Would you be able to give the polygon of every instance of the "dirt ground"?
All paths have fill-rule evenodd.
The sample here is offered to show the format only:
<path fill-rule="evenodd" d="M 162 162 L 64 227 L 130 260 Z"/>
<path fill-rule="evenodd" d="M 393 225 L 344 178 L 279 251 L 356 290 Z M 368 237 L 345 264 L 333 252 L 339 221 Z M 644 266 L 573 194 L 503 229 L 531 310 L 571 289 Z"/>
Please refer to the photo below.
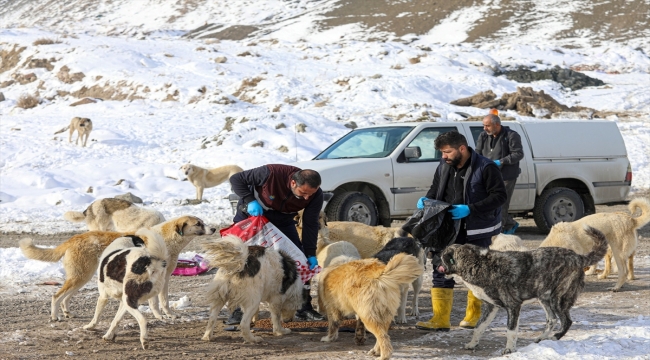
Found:
<path fill-rule="evenodd" d="M 51 296 L 60 286 L 28 284 L 23 291 L 9 293 L 0 289 L 0 359 L 18 359 L 75 357 L 94 359 L 174 359 L 184 357 L 195 359 L 346 359 L 350 358 L 371 359 L 366 353 L 376 342 L 370 333 L 364 346 L 355 346 L 351 332 L 342 332 L 337 343 L 323 343 L 319 341 L 324 334 L 324 329 L 316 328 L 295 332 L 283 337 L 275 337 L 268 330 L 257 331 L 265 340 L 260 344 L 244 344 L 239 332 L 225 332 L 223 323 L 218 324 L 212 341 L 205 342 L 201 340 L 207 321 L 208 308 L 202 294 L 204 286 L 211 280 L 214 271 L 195 277 L 172 277 L 170 295 L 172 302 L 187 296 L 192 304 L 176 311 L 178 318 L 174 321 L 157 321 L 148 311 L 147 316 L 151 347 L 147 351 L 140 348 L 138 324 L 128 313 L 120 324 L 115 342 L 106 342 L 101 339 L 117 309 L 117 301 L 112 301 L 103 313 L 95 332 L 81 329 L 92 317 L 97 297 L 95 278 L 72 299 L 71 307 L 76 317 L 58 322 L 49 322 Z M 597 280 L 595 276 L 588 276 L 585 290 L 572 310 L 573 325 L 567 334 L 567 338 L 589 329 L 650 313 L 650 224 L 639 230 L 640 244 L 636 254 L 635 270 L 637 279 L 624 285 L 621 292 L 613 293 L 608 290 L 615 284 L 615 274 L 604 280 Z M 407 325 L 393 325 L 389 334 L 395 349 L 394 358 L 428 358 L 432 357 L 453 358 L 476 356 L 483 357 L 498 355 L 505 344 L 505 312 L 501 311 L 475 352 L 461 349 L 471 338 L 471 331 L 453 326 L 449 333 L 432 333 L 415 329 L 414 324 L 419 320 L 411 316 Z M 518 347 L 527 346 L 544 327 L 544 315 L 540 305 L 524 306 L 521 317 Z M 536 228 L 532 219 L 519 219 L 520 225 L 518 232 L 529 248 L 535 248 L 544 237 Z M 429 292 L 431 269 L 429 264 L 426 273 L 425 284 L 419 296 L 420 320 L 426 320 L 432 315 Z M 466 302 L 466 288 L 458 285 L 454 291 L 454 302 L 451 320 L 454 326 L 463 319 Z M 72 234 L 32 235 L 37 245 L 56 245 Z M 24 234 L 1 234 L 0 248 L 17 247 L 17 242 Z M 598 212 L 626 211 L 626 205 L 596 207 Z M 192 241 L 184 251 L 199 251 L 197 241 Z M 262 310 L 261 317 L 268 317 L 268 312 Z"/>

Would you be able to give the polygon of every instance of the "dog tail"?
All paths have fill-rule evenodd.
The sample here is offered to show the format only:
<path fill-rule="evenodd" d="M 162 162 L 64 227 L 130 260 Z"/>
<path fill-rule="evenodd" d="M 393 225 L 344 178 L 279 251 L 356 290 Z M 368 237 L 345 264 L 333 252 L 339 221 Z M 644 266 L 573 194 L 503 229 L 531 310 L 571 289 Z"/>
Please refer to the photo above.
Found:
<path fill-rule="evenodd" d="M 229 273 L 238 273 L 242 271 L 246 264 L 248 256 L 248 247 L 239 237 L 232 235 L 228 235 L 217 241 L 213 242 L 206 242 L 201 245 L 206 253 L 206 258 L 211 266 L 217 267 L 224 270 Z"/>
<path fill-rule="evenodd" d="M 62 133 L 68 130 L 69 130 L 70 126 L 69 125 L 55 132 L 54 134 L 57 134 Z"/>
<path fill-rule="evenodd" d="M 585 226 L 584 229 L 587 234 L 593 239 L 594 245 L 591 251 L 587 254 L 583 256 L 585 262 L 584 267 L 594 265 L 598 263 L 605 255 L 607 251 L 608 247 L 605 235 L 599 230 L 589 226 Z"/>
<path fill-rule="evenodd" d="M 30 259 L 48 262 L 56 262 L 60 260 L 65 254 L 68 248 L 67 241 L 61 244 L 55 248 L 41 248 L 34 245 L 32 238 L 24 238 L 19 241 L 19 246 L 21 250 L 26 257 Z"/>
<path fill-rule="evenodd" d="M 422 265 L 418 263 L 418 259 L 411 255 L 408 255 L 404 253 L 400 253 L 391 258 L 378 280 L 381 284 L 387 288 L 389 288 L 395 285 L 408 284 L 412 282 L 423 273 L 424 270 Z"/>
<path fill-rule="evenodd" d="M 146 248 L 152 258 L 153 257 L 160 259 L 165 260 L 169 258 L 167 248 L 165 242 L 160 234 L 148 228 L 140 228 L 135 234 L 140 237 L 145 239 Z"/>
<path fill-rule="evenodd" d="M 64 219 L 73 222 L 81 222 L 85 220 L 85 216 L 84 213 L 75 211 L 69 211 L 64 213 Z"/>
<path fill-rule="evenodd" d="M 631 214 L 635 213 L 637 209 L 640 209 L 641 215 L 633 219 L 635 223 L 635 230 L 647 224 L 650 220 L 650 199 L 644 198 L 635 198 L 629 203 L 628 207 Z"/>

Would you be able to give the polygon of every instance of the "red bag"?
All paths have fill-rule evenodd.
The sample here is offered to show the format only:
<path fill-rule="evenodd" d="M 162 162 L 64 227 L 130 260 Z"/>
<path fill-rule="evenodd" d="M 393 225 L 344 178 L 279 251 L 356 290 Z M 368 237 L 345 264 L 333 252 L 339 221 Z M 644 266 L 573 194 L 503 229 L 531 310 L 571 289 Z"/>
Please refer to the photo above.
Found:
<path fill-rule="evenodd" d="M 320 265 L 310 271 L 306 256 L 302 251 L 285 235 L 263 216 L 257 216 L 255 217 L 250 217 L 226 228 L 220 230 L 221 236 L 234 235 L 242 239 L 249 246 L 257 245 L 282 251 L 291 257 L 296 263 L 297 270 L 303 283 L 307 283 L 310 279 L 321 271 Z"/>

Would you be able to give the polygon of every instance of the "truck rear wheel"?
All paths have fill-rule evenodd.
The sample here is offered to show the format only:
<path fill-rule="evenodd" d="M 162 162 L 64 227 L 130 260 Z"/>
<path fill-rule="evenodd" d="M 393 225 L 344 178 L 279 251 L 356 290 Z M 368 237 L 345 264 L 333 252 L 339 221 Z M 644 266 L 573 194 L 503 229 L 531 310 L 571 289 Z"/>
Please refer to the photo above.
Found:
<path fill-rule="evenodd" d="M 336 196 L 328 203 L 326 213 L 329 221 L 351 221 L 363 223 L 367 225 L 373 226 L 377 225 L 378 219 L 378 213 L 377 208 L 373 200 L 366 194 L 359 192 L 346 192 Z"/>
<path fill-rule="evenodd" d="M 538 228 L 544 232 L 548 233 L 552 226 L 560 222 L 571 222 L 579 219 L 584 216 L 584 204 L 579 194 L 572 189 L 561 187 L 557 187 L 544 190 L 540 196 L 536 200 L 533 212 L 534 220 Z"/>

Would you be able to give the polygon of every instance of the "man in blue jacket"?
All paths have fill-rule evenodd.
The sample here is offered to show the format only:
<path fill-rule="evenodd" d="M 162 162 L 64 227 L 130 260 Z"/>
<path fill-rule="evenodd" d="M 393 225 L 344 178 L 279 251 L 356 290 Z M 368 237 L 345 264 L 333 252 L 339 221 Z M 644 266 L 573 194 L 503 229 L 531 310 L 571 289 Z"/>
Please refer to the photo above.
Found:
<path fill-rule="evenodd" d="M 450 211 L 454 220 L 461 220 L 459 234 L 455 240 L 455 244 L 471 244 L 486 248 L 491 244 L 491 237 L 501 232 L 501 208 L 507 196 L 500 170 L 494 162 L 480 155 L 470 148 L 465 137 L 456 131 L 451 131 L 439 135 L 434 142 L 435 148 L 442 152 L 442 160 L 436 171 L 432 184 L 425 197 L 420 198 L 417 205 L 420 209 L 424 207 L 423 200 L 434 199 L 453 204 Z M 438 272 L 436 261 L 440 256 L 434 256 L 433 285 L 431 289 L 432 306 L 434 315 L 430 320 L 417 322 L 416 327 L 423 330 L 450 331 L 450 316 L 452 307 L 454 280 L 445 278 L 443 273 Z M 481 301 L 473 296 L 471 290 L 468 294 L 467 314 L 459 326 L 467 328 L 475 327 L 480 317 Z"/>
<path fill-rule="evenodd" d="M 314 170 L 303 170 L 294 166 L 278 164 L 269 164 L 241 172 L 234 175 L 229 179 L 234 193 L 240 197 L 237 206 L 237 211 L 233 221 L 236 223 L 249 217 L 263 215 L 296 245 L 306 256 L 311 270 L 317 266 L 316 248 L 319 224 L 319 216 L 323 203 L 323 193 L 320 188 L 321 182 L 320 174 Z M 303 307 L 295 313 L 298 320 L 324 320 L 323 316 L 314 310 L 311 303 L 310 287 L 308 282 L 303 288 Z M 303 210 L 303 221 L 302 242 L 296 228 L 296 223 L 294 219 L 298 211 Z M 242 313 L 238 307 L 225 323 L 229 325 L 240 324 Z"/>

